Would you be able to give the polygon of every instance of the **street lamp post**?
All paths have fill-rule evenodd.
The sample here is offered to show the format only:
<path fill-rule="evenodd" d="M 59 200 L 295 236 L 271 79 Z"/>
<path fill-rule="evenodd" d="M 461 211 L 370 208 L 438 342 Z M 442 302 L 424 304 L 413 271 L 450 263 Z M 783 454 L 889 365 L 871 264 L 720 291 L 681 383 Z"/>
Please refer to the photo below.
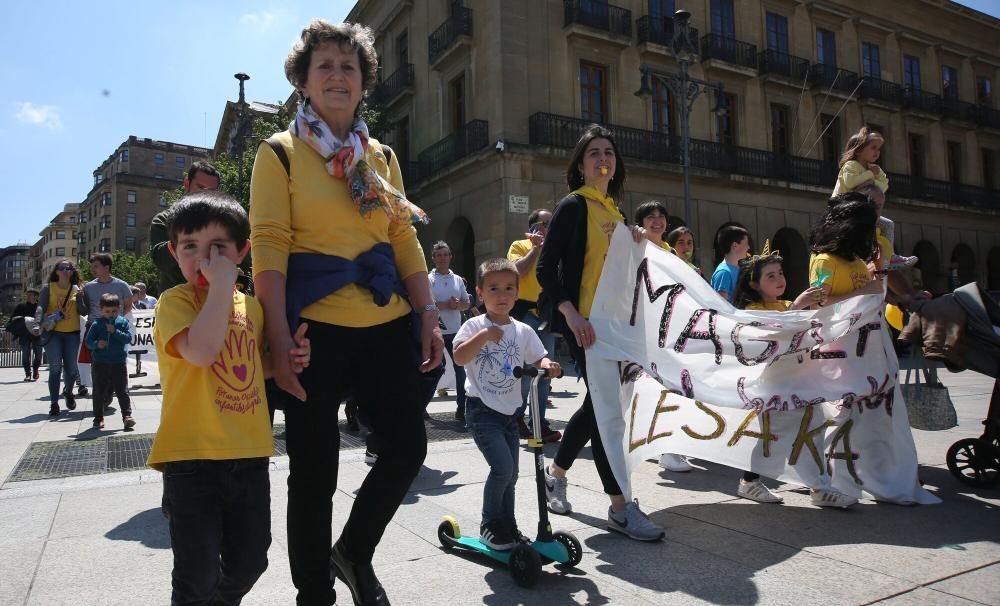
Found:
<path fill-rule="evenodd" d="M 250 76 L 240 71 L 233 76 L 239 81 L 239 95 L 237 107 L 237 125 L 235 137 L 235 151 L 237 156 L 238 172 L 238 197 L 241 202 L 243 201 L 243 166 L 244 144 L 246 136 L 246 106 L 244 84 L 246 80 L 250 80 Z"/>
<path fill-rule="evenodd" d="M 690 116 L 695 100 L 703 93 L 714 91 L 721 93 L 724 87 L 722 82 L 702 80 L 689 76 L 689 65 L 697 59 L 698 52 L 695 44 L 689 38 L 689 25 L 690 13 L 685 10 L 677 10 L 674 16 L 674 23 L 670 49 L 679 66 L 679 74 L 662 74 L 654 72 L 645 63 L 641 67 L 641 81 L 639 90 L 634 95 L 644 99 L 651 98 L 650 78 L 654 79 L 669 90 L 679 106 L 678 114 L 681 130 L 681 159 L 683 180 L 684 214 L 685 225 L 692 227 L 692 215 L 689 178 L 690 158 Z M 726 111 L 715 105 L 714 112 Z"/>

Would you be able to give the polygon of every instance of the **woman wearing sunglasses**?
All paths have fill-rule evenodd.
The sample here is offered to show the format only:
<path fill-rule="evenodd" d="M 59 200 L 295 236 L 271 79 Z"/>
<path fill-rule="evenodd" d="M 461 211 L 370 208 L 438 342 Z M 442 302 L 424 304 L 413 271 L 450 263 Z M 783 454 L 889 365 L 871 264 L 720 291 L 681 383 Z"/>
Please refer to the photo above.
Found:
<path fill-rule="evenodd" d="M 80 346 L 80 316 L 77 306 L 77 299 L 82 281 L 81 275 L 72 261 L 64 258 L 57 262 L 48 279 L 48 283 L 42 288 L 36 316 L 43 328 L 43 339 L 49 370 L 48 384 L 51 401 L 49 416 L 54 417 L 59 415 L 60 375 L 64 376 L 66 404 L 68 411 L 77 408 L 72 388 L 77 374 L 77 357 Z"/>

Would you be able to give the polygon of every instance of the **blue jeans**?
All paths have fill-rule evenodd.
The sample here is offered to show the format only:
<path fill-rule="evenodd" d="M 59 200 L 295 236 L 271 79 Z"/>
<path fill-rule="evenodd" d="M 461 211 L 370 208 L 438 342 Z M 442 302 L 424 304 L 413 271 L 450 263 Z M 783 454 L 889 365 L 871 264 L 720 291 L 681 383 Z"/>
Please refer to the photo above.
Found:
<path fill-rule="evenodd" d="M 533 310 L 525 313 L 521 320 L 533 329 L 541 341 L 550 359 L 555 355 L 555 335 L 547 329 L 541 330 L 539 328 L 543 321 Z M 541 426 L 544 430 L 549 427 L 549 423 L 545 420 L 546 405 L 551 386 L 549 378 L 543 378 L 538 381 L 538 399 L 539 413 L 541 420 Z M 522 377 L 521 384 L 522 405 L 515 415 L 522 418 L 527 408 L 531 381 L 531 377 Z"/>
<path fill-rule="evenodd" d="M 519 433 L 517 427 L 517 415 L 505 415 L 486 406 L 479 398 L 469 396 L 466 400 L 466 423 L 478 448 L 490 466 L 490 472 L 484 486 L 482 524 L 512 525 L 515 518 L 514 502 L 515 486 L 518 475 L 519 443 Z"/>
<path fill-rule="evenodd" d="M 199 460 L 167 462 L 163 471 L 163 511 L 168 521 L 173 558 L 171 605 L 201 604 L 237 605 L 267 568 L 267 552 L 271 542 L 269 466 L 267 457 L 230 460 Z"/>
<path fill-rule="evenodd" d="M 464 410 L 466 399 L 465 391 L 466 373 L 464 367 L 454 363 L 453 342 L 457 333 L 443 335 L 446 350 L 451 359 L 455 371 L 456 383 L 456 406 L 458 410 Z"/>
<path fill-rule="evenodd" d="M 77 365 L 80 343 L 80 332 L 59 332 L 53 331 L 48 341 L 45 345 L 45 352 L 48 360 L 49 368 L 48 384 L 52 407 L 58 407 L 60 391 L 59 387 L 61 374 L 64 378 L 66 393 L 71 393 L 78 371 Z"/>

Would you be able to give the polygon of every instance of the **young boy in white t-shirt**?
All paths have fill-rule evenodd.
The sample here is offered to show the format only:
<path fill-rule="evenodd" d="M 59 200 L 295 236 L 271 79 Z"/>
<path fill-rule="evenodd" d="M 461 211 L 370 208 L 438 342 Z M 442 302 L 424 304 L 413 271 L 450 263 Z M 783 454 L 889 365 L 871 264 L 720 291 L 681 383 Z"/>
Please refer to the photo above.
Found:
<path fill-rule="evenodd" d="M 518 531 L 514 513 L 514 490 L 518 474 L 519 436 L 516 413 L 521 405 L 520 379 L 513 377 L 513 369 L 526 363 L 559 374 L 559 364 L 548 359 L 544 347 L 532 328 L 509 315 L 518 297 L 518 273 L 513 263 L 505 258 L 487 260 L 480 267 L 476 290 L 486 309 L 485 314 L 471 318 L 462 325 L 454 339 L 454 361 L 466 369 L 466 424 L 490 467 L 490 472 L 485 484 L 480 538 L 483 544 L 498 550 L 512 549 L 519 542 L 529 541 Z"/>

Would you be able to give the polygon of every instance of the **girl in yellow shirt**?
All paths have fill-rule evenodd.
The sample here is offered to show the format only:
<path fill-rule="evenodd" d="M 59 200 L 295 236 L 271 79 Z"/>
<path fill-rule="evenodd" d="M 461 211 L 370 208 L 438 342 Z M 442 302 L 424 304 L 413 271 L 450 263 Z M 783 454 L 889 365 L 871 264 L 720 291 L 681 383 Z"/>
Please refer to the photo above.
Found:
<path fill-rule="evenodd" d="M 77 407 L 73 394 L 73 384 L 78 373 L 77 358 L 80 346 L 80 319 L 77 307 L 77 299 L 82 281 L 80 274 L 75 265 L 70 259 L 60 259 L 50 273 L 47 285 L 43 287 L 38 311 L 35 316 L 42 324 L 46 340 L 44 345 L 49 365 L 49 373 L 48 384 L 50 396 L 50 416 L 54 417 L 60 415 L 59 396 L 60 377 L 65 376 L 65 387 L 66 409 L 73 410 Z"/>

